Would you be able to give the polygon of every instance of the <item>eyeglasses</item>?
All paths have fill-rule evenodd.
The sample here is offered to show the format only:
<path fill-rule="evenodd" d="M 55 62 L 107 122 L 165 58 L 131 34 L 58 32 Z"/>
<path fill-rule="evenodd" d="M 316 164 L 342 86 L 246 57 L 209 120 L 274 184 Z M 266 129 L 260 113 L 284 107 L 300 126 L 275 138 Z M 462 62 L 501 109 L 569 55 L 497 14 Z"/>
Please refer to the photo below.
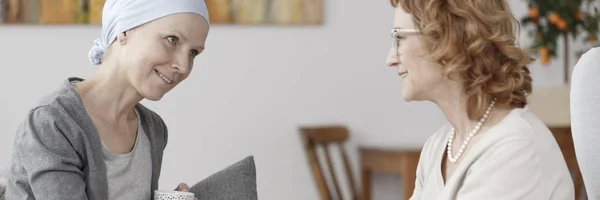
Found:
<path fill-rule="evenodd" d="M 403 29 L 395 28 L 391 30 L 391 34 L 393 45 L 392 43 L 395 52 L 398 57 L 399 53 L 399 48 L 401 44 L 402 40 L 403 40 L 409 35 L 415 34 L 419 34 L 420 32 L 419 30 L 415 29 Z"/>

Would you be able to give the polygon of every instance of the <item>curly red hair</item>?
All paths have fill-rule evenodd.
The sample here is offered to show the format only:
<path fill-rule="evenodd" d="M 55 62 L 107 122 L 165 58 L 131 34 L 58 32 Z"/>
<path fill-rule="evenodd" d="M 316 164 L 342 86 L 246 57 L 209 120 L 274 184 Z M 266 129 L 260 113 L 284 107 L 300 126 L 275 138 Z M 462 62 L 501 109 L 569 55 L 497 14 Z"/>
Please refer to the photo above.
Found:
<path fill-rule="evenodd" d="M 422 32 L 422 39 L 430 54 L 425 57 L 429 60 L 444 65 L 448 78 L 463 82 L 467 99 L 467 110 L 469 118 L 477 120 L 484 114 L 486 109 L 494 98 L 498 107 L 523 108 L 527 103 L 526 97 L 532 90 L 532 79 L 527 65 L 534 60 L 525 50 L 518 47 L 514 28 L 520 28 L 518 23 L 505 0 L 390 0 L 393 7 L 399 6 L 412 15 L 415 26 Z"/>

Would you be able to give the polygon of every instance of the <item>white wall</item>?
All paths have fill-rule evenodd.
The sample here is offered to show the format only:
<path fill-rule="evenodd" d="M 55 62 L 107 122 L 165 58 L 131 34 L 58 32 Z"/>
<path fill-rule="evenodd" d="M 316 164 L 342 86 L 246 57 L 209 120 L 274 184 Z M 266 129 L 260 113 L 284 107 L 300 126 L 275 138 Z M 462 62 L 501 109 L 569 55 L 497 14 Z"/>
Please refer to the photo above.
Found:
<path fill-rule="evenodd" d="M 394 69 L 385 67 L 384 58 L 391 45 L 389 34 L 393 18 L 392 10 L 387 0 L 368 1 L 360 0 L 326 0 L 326 21 L 324 26 L 213 26 L 207 44 L 207 50 L 198 60 L 193 75 L 159 102 L 143 102 L 163 116 L 170 129 L 170 142 L 165 154 L 161 184 L 162 189 L 172 189 L 180 182 L 193 183 L 248 155 L 254 155 L 257 163 L 259 199 L 296 199 L 300 200 L 317 199 L 317 192 L 299 141 L 297 129 L 299 125 L 318 123 L 345 123 L 353 130 L 352 148 L 358 144 L 397 147 L 420 147 L 427 137 L 444 122 L 441 113 L 430 103 L 406 103 L 402 101 L 400 81 Z M 0 168 L 7 167 L 10 159 L 12 142 L 16 127 L 24 118 L 28 110 L 43 96 L 58 87 L 67 76 L 88 77 L 95 69 L 87 61 L 87 52 L 100 31 L 98 26 L 0 26 L 0 66 L 2 70 L 0 82 Z M 535 85 L 549 85 L 561 83 L 561 61 L 557 61 L 550 69 L 533 66 Z M 392 178 L 377 177 L 375 192 L 378 199 L 394 199 L 398 194 L 399 182 Z M 515 13 L 526 13 L 525 4 L 520 1 L 513 1 Z M 356 151 L 350 156 L 356 161 Z"/>

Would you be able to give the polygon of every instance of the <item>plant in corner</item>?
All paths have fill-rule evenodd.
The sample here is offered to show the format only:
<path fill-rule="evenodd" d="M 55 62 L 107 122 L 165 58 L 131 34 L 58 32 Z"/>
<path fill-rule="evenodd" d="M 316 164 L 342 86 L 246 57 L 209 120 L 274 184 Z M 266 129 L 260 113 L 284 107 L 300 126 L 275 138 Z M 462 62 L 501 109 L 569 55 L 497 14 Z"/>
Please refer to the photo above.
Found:
<path fill-rule="evenodd" d="M 543 65 L 549 64 L 552 58 L 557 56 L 557 51 L 559 51 L 561 46 L 564 54 L 564 75 L 563 79 L 564 83 L 569 83 L 569 55 L 570 53 L 568 36 L 572 36 L 573 40 L 582 39 L 589 43 L 592 46 L 598 46 L 598 37 L 600 34 L 599 26 L 600 18 L 600 14 L 597 0 L 526 0 L 528 3 L 528 15 L 521 19 L 522 26 L 533 25 L 535 28 L 530 32 L 530 36 L 535 38 L 531 47 L 539 56 Z M 581 56 L 586 50 L 578 50 L 576 54 L 577 58 Z M 560 47 L 557 43 L 559 38 L 562 38 L 563 43 Z"/>

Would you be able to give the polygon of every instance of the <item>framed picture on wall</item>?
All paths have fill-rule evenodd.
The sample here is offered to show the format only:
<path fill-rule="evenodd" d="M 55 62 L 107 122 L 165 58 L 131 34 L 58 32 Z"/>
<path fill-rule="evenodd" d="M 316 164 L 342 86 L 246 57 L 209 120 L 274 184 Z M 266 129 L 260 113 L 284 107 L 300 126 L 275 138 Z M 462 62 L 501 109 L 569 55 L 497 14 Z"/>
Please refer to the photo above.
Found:
<path fill-rule="evenodd" d="M 299 25 L 322 24 L 323 20 L 323 0 L 205 0 L 210 14 L 210 19 L 212 24 L 228 24 L 233 25 L 237 24 L 254 25 L 260 24 L 281 25 Z M 74 24 L 101 24 L 102 10 L 105 0 L 0 0 L 0 24 Z"/>
<path fill-rule="evenodd" d="M 0 22 L 4 24 L 100 24 L 102 8 L 105 0 L 0 0 Z"/>
<path fill-rule="evenodd" d="M 323 21 L 323 0 L 205 0 L 210 13 L 211 23 L 232 24 L 279 24 L 283 25 L 306 24 L 321 24 Z"/>

